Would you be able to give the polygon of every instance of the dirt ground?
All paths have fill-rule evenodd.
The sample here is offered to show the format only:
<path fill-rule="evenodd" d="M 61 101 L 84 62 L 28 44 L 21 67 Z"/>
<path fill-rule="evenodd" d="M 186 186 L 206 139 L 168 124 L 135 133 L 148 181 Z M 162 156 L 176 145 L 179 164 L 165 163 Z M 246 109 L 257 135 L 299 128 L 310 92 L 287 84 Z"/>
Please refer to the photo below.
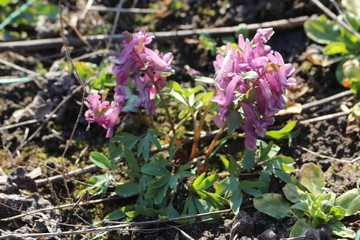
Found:
<path fill-rule="evenodd" d="M 77 119 L 80 110 L 82 95 L 78 88 L 79 84 L 71 74 L 54 63 L 64 57 L 59 46 L 54 48 L 33 50 L 24 48 L 14 51 L 8 50 L 0 52 L 0 58 L 35 72 L 41 68 L 58 70 L 33 81 L 0 85 L 0 133 L 1 137 L 0 150 L 0 218 L 10 217 L 25 211 L 56 206 L 61 202 L 65 202 L 65 188 L 62 181 L 56 183 L 51 187 L 36 187 L 36 180 L 43 179 L 45 171 L 49 176 L 58 175 L 62 168 L 66 167 L 69 172 L 90 164 L 88 157 L 89 152 L 95 150 L 102 151 L 107 141 L 103 138 L 105 132 L 101 127 L 91 126 L 90 130 L 86 131 L 87 123 L 82 116 L 74 133 L 73 142 L 65 154 L 66 166 L 62 165 L 60 160 Z M 275 126 L 280 127 L 286 122 L 298 120 L 297 128 L 300 133 L 289 147 L 287 140 L 275 142 L 282 147 L 281 154 L 292 157 L 296 162 L 298 168 L 305 163 L 311 162 L 320 166 L 324 172 L 327 183 L 326 187 L 339 194 L 356 187 L 356 183 L 360 178 L 360 161 L 351 161 L 359 157 L 360 147 L 358 123 L 349 122 L 347 114 L 326 120 L 313 119 L 321 116 L 342 112 L 344 106 L 350 107 L 356 101 L 356 96 L 348 94 L 343 97 L 305 109 L 300 113 L 278 116 Z M 149 31 L 168 31 L 186 29 L 235 26 L 241 23 L 251 24 L 323 13 L 308 1 L 292 0 L 284 0 L 230 1 L 226 0 L 212 1 L 185 0 L 180 9 L 170 11 L 148 23 L 143 23 L 131 13 L 121 14 L 116 33 L 124 31 L 135 32 L 142 26 Z M 224 214 L 221 219 L 215 219 L 209 222 L 178 226 L 163 224 L 156 224 L 123 231 L 112 231 L 103 239 L 229 239 L 232 232 L 239 239 L 278 239 L 288 237 L 295 220 L 289 219 L 279 221 L 255 210 L 252 204 L 252 199 L 248 197 L 244 202 L 238 215 Z M 297 69 L 294 77 L 299 81 L 299 86 L 291 90 L 294 97 L 290 100 L 303 106 L 348 90 L 337 83 L 333 68 L 322 68 L 314 65 L 305 71 L 303 64 L 306 60 L 306 50 L 312 43 L 306 36 L 301 26 L 285 30 L 275 30 L 275 34 L 269 43 L 273 49 L 280 52 L 284 57 L 286 62 L 292 62 Z M 0 229 L 4 232 L 15 232 L 19 233 L 67 231 L 72 227 L 65 224 L 74 224 L 93 223 L 124 203 L 122 199 L 105 203 L 35 214 L 11 221 L 0 221 Z M 214 57 L 197 46 L 198 36 L 155 41 L 157 47 L 171 50 L 174 54 L 174 67 L 177 73 L 173 79 L 183 84 L 194 85 L 194 76 L 199 74 L 210 77 L 213 72 L 212 62 Z M 86 20 L 76 22 L 80 32 L 86 34 L 86 24 L 94 24 L 88 19 L 92 17 L 100 23 L 114 20 L 114 13 L 106 13 L 89 12 Z M 105 43 L 98 43 L 90 49 L 84 45 L 76 47 L 71 54 L 73 58 L 105 48 Z M 26 76 L 22 71 L 5 65 L 0 65 L 0 76 Z M 359 227 L 359 215 L 344 219 L 344 224 L 356 231 Z M 124 7 L 149 8 L 149 1 L 125 1 Z M 48 30 L 41 29 L 29 36 L 33 38 L 59 37 Z M 70 12 L 69 16 L 79 14 L 81 7 L 75 7 L 74 1 L 64 1 Z M 117 1 L 100 0 L 94 2 L 110 7 L 116 6 Z M 117 55 L 120 44 L 115 41 L 110 49 L 109 55 Z M 101 56 L 92 56 L 83 59 L 97 64 L 102 60 Z M 284 183 L 275 179 L 273 190 L 280 190 Z M 43 119 L 57 107 L 56 116 L 48 121 Z M 92 173 L 79 175 L 78 180 L 86 181 Z M 76 32 L 68 26 L 68 34 L 76 38 Z M 53 191 L 62 193 L 61 199 L 54 199 Z M 70 191 L 79 191 L 73 183 L 69 182 Z M 242 224 L 240 229 L 233 229 L 237 221 Z M 220 41 L 221 35 L 214 35 L 214 39 Z M 70 239 L 89 239 L 78 236 Z M 231 142 L 223 150 L 231 149 Z M 167 1 L 150 1 L 159 4 Z M 29 122 L 19 126 L 15 124 Z M 61 103 L 68 96 L 68 101 Z M 39 168 L 43 173 L 38 174 Z"/>

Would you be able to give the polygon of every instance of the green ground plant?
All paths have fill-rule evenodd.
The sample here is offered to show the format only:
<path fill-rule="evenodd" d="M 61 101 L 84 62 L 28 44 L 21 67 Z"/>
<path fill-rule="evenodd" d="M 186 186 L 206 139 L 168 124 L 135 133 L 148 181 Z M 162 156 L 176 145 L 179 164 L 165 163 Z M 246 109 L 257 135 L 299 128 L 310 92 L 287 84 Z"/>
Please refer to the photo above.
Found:
<path fill-rule="evenodd" d="M 313 63 L 322 65 L 323 66 L 329 66 L 337 63 L 336 74 L 338 82 L 344 86 L 351 89 L 356 94 L 360 94 L 360 43 L 359 39 L 360 21 L 360 7 L 358 1 L 347 0 L 343 0 L 342 3 L 346 11 L 339 13 L 338 19 L 348 25 L 352 31 L 350 31 L 342 26 L 339 22 L 333 20 L 329 20 L 324 14 L 314 19 L 307 20 L 304 24 L 305 34 L 316 43 L 325 45 L 322 54 L 310 54 L 309 57 Z"/>
<path fill-rule="evenodd" d="M 326 184 L 323 175 L 322 170 L 316 165 L 312 163 L 308 163 L 303 165 L 300 171 L 300 181 L 296 183 L 287 183 L 283 188 L 283 192 L 287 200 L 284 199 L 282 195 L 275 193 L 267 193 L 254 199 L 254 205 L 256 209 L 273 217 L 280 219 L 287 217 L 294 217 L 298 219 L 291 231 L 290 237 L 298 237 L 305 236 L 306 232 L 311 229 L 320 236 L 320 228 L 326 225 L 330 228 L 333 235 L 344 238 L 355 238 L 356 234 L 353 230 L 345 227 L 341 220 L 348 216 L 355 215 L 360 209 L 360 188 L 355 188 L 347 191 L 339 196 L 325 188 Z M 327 236 L 329 239 L 331 236 Z"/>

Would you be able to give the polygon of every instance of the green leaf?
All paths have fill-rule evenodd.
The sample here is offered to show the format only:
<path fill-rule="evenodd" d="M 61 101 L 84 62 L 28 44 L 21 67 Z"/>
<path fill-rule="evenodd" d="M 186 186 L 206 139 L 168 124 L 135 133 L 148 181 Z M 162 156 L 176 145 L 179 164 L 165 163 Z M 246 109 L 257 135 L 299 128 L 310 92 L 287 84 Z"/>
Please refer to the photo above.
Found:
<path fill-rule="evenodd" d="M 203 180 L 198 184 L 194 186 L 193 184 L 193 186 L 196 191 L 205 190 L 211 187 L 219 178 L 220 177 L 216 174 L 209 176 Z"/>
<path fill-rule="evenodd" d="M 353 230 L 346 228 L 345 225 L 338 221 L 337 222 L 330 224 L 330 226 L 333 232 L 333 234 L 344 238 L 351 238 L 351 239 L 355 238 L 356 234 Z"/>
<path fill-rule="evenodd" d="M 164 167 L 163 166 L 156 163 L 148 163 L 150 164 L 146 164 L 141 167 L 141 172 L 147 174 L 157 176 L 161 176 L 170 172 Z"/>
<path fill-rule="evenodd" d="M 265 135 L 266 136 L 274 139 L 278 139 L 289 138 L 290 134 L 290 133 L 294 128 L 296 125 L 297 121 L 291 121 L 282 128 L 283 129 L 277 130 L 267 131 Z"/>
<path fill-rule="evenodd" d="M 305 232 L 311 227 L 305 222 L 306 221 L 301 219 L 297 221 L 292 228 L 290 233 L 290 237 L 300 237 L 305 235 Z"/>
<path fill-rule="evenodd" d="M 284 196 L 285 195 L 287 199 L 294 203 L 296 203 L 306 201 L 307 197 L 306 193 L 296 186 L 296 185 L 289 183 L 283 187 Z"/>
<path fill-rule="evenodd" d="M 192 188 L 196 191 L 198 191 L 195 189 L 198 189 L 202 181 L 205 179 L 206 174 L 205 172 L 203 173 L 199 176 L 196 178 L 192 184 Z"/>
<path fill-rule="evenodd" d="M 248 188 L 253 187 L 257 188 L 261 186 L 265 186 L 263 185 L 265 184 L 259 181 L 253 181 L 243 180 L 245 181 L 241 181 L 239 184 L 240 188 Z"/>
<path fill-rule="evenodd" d="M 126 182 L 116 187 L 115 191 L 120 197 L 124 197 L 125 198 L 133 196 L 139 194 L 139 183 L 135 182 Z"/>
<path fill-rule="evenodd" d="M 227 120 L 228 130 L 227 130 L 229 134 L 237 129 L 241 126 L 241 117 L 239 112 L 237 111 L 231 111 L 231 113 L 229 115 Z"/>
<path fill-rule="evenodd" d="M 189 171 L 186 170 L 192 167 L 188 165 L 183 165 L 185 166 L 181 166 L 178 171 L 178 173 L 179 173 L 181 177 L 191 177 L 195 175 L 195 174 Z"/>
<path fill-rule="evenodd" d="M 289 174 L 283 171 L 277 170 L 273 170 L 272 172 L 278 177 L 282 180 L 287 183 L 291 183 L 295 185 L 299 186 L 301 185 L 299 181 L 295 178 Z"/>
<path fill-rule="evenodd" d="M 214 92 L 209 92 L 204 94 L 203 94 L 201 98 L 201 100 L 204 106 L 205 105 L 209 104 L 209 103 L 214 94 Z"/>
<path fill-rule="evenodd" d="M 225 158 L 226 157 L 220 156 L 220 158 L 222 161 L 225 167 L 225 168 L 232 176 L 237 177 L 240 175 L 241 171 L 240 167 L 231 155 L 230 157 L 230 161 Z"/>
<path fill-rule="evenodd" d="M 174 208 L 171 202 L 170 202 L 167 208 L 166 209 L 166 216 L 169 218 L 175 218 L 180 217 L 180 213 Z"/>
<path fill-rule="evenodd" d="M 129 166 L 132 171 L 138 172 L 139 170 L 139 166 L 137 160 L 134 156 L 132 152 L 127 147 L 123 146 L 123 150 L 125 157 L 126 161 L 127 161 Z"/>
<path fill-rule="evenodd" d="M 177 139 L 177 134 L 175 134 L 172 138 L 169 144 L 168 150 L 169 154 L 169 159 L 172 160 L 173 160 L 176 153 L 182 146 L 182 144 L 178 144 L 178 145 L 175 144 Z"/>
<path fill-rule="evenodd" d="M 260 141 L 260 155 L 258 159 L 258 162 L 262 162 L 268 159 L 270 159 L 276 156 L 276 154 L 280 151 L 280 147 L 272 142 L 271 140 L 269 144 L 267 144 L 263 141 Z"/>
<path fill-rule="evenodd" d="M 140 140 L 137 151 L 137 156 L 140 157 L 142 155 L 145 161 L 147 161 L 149 160 L 149 156 L 150 146 L 149 141 L 147 136 L 144 137 L 144 138 Z"/>
<path fill-rule="evenodd" d="M 105 156 L 102 154 L 98 152 L 94 152 L 94 151 L 90 153 L 90 158 L 93 163 L 97 166 L 103 169 L 106 169 L 111 170 L 115 168 L 113 162 L 109 161 L 109 159 Z"/>
<path fill-rule="evenodd" d="M 99 194 L 103 194 L 107 192 L 108 187 L 113 179 L 113 176 L 109 174 L 102 174 L 104 175 L 100 175 L 92 177 L 87 181 L 87 183 L 93 185 L 91 186 L 87 186 L 86 188 L 91 194 L 95 195 Z"/>
<path fill-rule="evenodd" d="M 332 220 L 340 220 L 344 218 L 346 212 L 344 208 L 339 206 L 335 206 L 331 208 L 329 214 L 332 216 Z"/>
<path fill-rule="evenodd" d="M 194 198 L 193 199 L 197 209 L 198 213 L 208 213 L 212 211 L 213 209 L 212 205 L 206 201 L 202 199 Z M 203 219 L 210 218 L 210 216 L 206 217 L 201 218 Z"/>
<path fill-rule="evenodd" d="M 257 189 L 250 187 L 246 187 L 248 188 L 242 188 L 242 190 L 243 192 L 248 194 L 254 197 L 259 197 L 263 195 L 263 193 Z"/>
<path fill-rule="evenodd" d="M 325 182 L 322 171 L 318 166 L 313 163 L 306 163 L 301 167 L 300 172 L 300 182 L 312 193 L 316 195 L 316 196 L 320 194 L 324 191 L 323 189 L 325 186 Z"/>
<path fill-rule="evenodd" d="M 345 216 L 348 216 L 356 214 L 359 210 L 360 212 L 360 190 L 359 188 L 355 188 L 348 191 L 343 194 L 336 199 L 336 205 L 338 205 L 344 208 L 345 210 Z"/>
<path fill-rule="evenodd" d="M 336 23 L 333 22 L 328 20 L 324 15 L 321 15 L 321 16 L 317 18 L 312 20 L 308 20 L 304 23 L 304 27 L 306 35 L 311 39 L 316 42 L 322 44 L 329 44 L 333 42 L 337 42 L 339 40 L 340 36 L 340 30 Z"/>
<path fill-rule="evenodd" d="M 7 6 L 7 5 L 12 3 L 13 2 L 15 1 L 13 0 L 3 0 L 0 2 L 0 6 L 4 6 L 3 7 Z"/>
<path fill-rule="evenodd" d="M 286 216 L 290 215 L 290 204 L 285 200 L 284 200 L 280 194 L 272 193 L 266 193 L 259 197 L 254 198 L 253 203 L 254 203 L 254 207 L 259 211 L 269 215 L 277 219 L 281 219 L 286 217 Z"/>
<path fill-rule="evenodd" d="M 235 177 L 239 177 L 239 176 L 241 172 L 241 170 L 239 165 L 235 160 L 233 157 L 233 156 L 230 155 L 230 157 L 229 168 L 227 169 L 231 175 L 231 176 Z"/>
<path fill-rule="evenodd" d="M 329 44 L 324 48 L 324 54 L 328 55 L 341 54 L 348 54 L 349 52 L 345 43 L 343 42 L 333 42 Z"/>
<path fill-rule="evenodd" d="M 298 202 L 294 204 L 289 208 L 294 211 L 294 210 L 298 210 L 302 212 L 301 216 L 302 214 L 303 216 L 303 213 L 308 211 L 308 207 L 307 203 L 303 202 Z"/>
<path fill-rule="evenodd" d="M 225 200 L 224 198 L 217 194 L 212 193 L 202 190 L 201 190 L 197 192 L 200 197 L 208 202 L 214 207 L 219 209 L 223 209 L 225 207 L 222 205 Z"/>
<path fill-rule="evenodd" d="M 242 193 L 238 187 L 233 193 L 232 197 L 230 199 L 230 206 L 235 215 L 236 214 L 239 212 L 243 199 L 243 197 Z"/>
<path fill-rule="evenodd" d="M 247 149 L 245 149 L 244 153 L 244 157 L 242 163 L 243 167 L 249 172 L 250 172 L 255 163 L 255 156 L 254 151 L 251 151 Z"/>
<path fill-rule="evenodd" d="M 194 198 L 190 196 L 186 198 L 184 208 L 182 214 L 183 215 L 187 216 L 189 215 L 193 215 L 197 214 L 197 211 L 196 206 L 193 199 L 195 199 Z M 191 223 L 195 221 L 195 218 L 192 219 L 183 221 L 179 221 L 178 223 L 183 224 L 187 222 L 188 220 Z"/>
<path fill-rule="evenodd" d="M 148 137 L 148 141 L 155 145 L 159 151 L 160 149 L 161 151 L 161 147 L 162 148 L 160 144 L 156 138 L 150 134 L 146 137 Z"/>
<path fill-rule="evenodd" d="M 263 193 L 267 193 L 269 190 L 271 178 L 270 177 L 270 173 L 268 171 L 264 170 L 263 169 L 261 176 L 259 177 L 259 181 L 263 183 L 264 184 L 263 186 L 259 186 L 259 190 Z"/>
<path fill-rule="evenodd" d="M 125 215 L 123 208 L 119 209 L 118 209 L 112 212 L 106 216 L 105 216 L 104 220 L 107 221 L 113 221 L 120 220 L 126 217 L 126 213 Z"/>
<path fill-rule="evenodd" d="M 358 230 L 356 234 L 356 236 L 354 240 L 360 240 L 360 230 Z"/>
<path fill-rule="evenodd" d="M 211 175 L 206 178 L 205 179 L 205 174 L 207 173 L 203 173 L 193 182 L 192 186 L 195 191 L 205 190 L 211 187 L 219 178 L 219 177 L 217 174 Z"/>

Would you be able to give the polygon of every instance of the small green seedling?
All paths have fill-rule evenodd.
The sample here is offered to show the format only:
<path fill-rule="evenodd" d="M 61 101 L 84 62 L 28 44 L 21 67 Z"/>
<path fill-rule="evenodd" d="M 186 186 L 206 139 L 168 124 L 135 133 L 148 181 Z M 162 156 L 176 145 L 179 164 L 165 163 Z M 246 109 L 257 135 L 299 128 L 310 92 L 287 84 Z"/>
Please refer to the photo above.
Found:
<path fill-rule="evenodd" d="M 312 62 L 324 66 L 329 66 L 335 63 L 339 63 L 336 70 L 336 77 L 340 84 L 351 89 L 356 94 L 360 94 L 360 43 L 358 37 L 359 37 L 360 23 L 360 6 L 356 2 L 358 1 L 349 1 L 343 0 L 342 4 L 346 10 L 337 17 L 342 21 L 348 24 L 349 28 L 353 30 L 352 32 L 346 29 L 337 22 L 330 20 L 324 15 L 322 15 L 314 19 L 307 20 L 304 24 L 305 33 L 306 33 L 308 37 L 317 43 L 326 45 L 323 50 L 323 54 L 309 54 L 308 59 Z"/>
<path fill-rule="evenodd" d="M 292 216 L 299 219 L 295 224 L 291 230 L 290 237 L 297 237 L 304 236 L 309 229 L 319 229 L 326 224 L 331 228 L 332 234 L 344 238 L 355 238 L 356 234 L 353 230 L 345 227 L 341 220 L 345 217 L 356 214 L 360 209 L 360 189 L 356 188 L 348 191 L 336 198 L 336 194 L 325 189 L 325 181 L 321 169 L 316 165 L 312 163 L 308 163 L 303 165 L 300 171 L 300 184 L 287 183 L 283 188 L 283 192 L 285 196 L 292 204 L 285 200 L 280 194 L 268 193 L 254 199 L 254 205 L 256 209 L 278 219 Z"/>

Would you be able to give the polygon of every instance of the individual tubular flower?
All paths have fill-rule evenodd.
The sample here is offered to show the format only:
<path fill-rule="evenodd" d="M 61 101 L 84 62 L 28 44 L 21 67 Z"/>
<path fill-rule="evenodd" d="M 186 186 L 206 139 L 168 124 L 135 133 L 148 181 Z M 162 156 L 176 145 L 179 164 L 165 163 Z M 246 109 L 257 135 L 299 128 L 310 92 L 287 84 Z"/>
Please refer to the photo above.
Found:
<path fill-rule="evenodd" d="M 241 106 L 244 112 L 244 123 L 242 127 L 242 129 L 246 134 L 245 143 L 245 147 L 250 150 L 255 150 L 256 148 L 256 141 L 257 137 L 263 137 L 266 131 L 266 127 L 273 124 L 274 122 L 274 117 L 262 117 L 257 114 L 256 115 L 255 106 L 246 104 L 247 103 L 241 103 Z"/>
<path fill-rule="evenodd" d="M 113 128 L 120 123 L 119 115 L 124 105 L 119 105 L 119 102 L 115 102 L 103 101 L 100 100 L 100 96 L 97 94 L 90 94 L 83 103 L 89 108 L 85 113 L 86 120 L 90 123 L 97 123 L 104 128 L 107 129 L 106 138 L 111 138 L 113 135 Z"/>
<path fill-rule="evenodd" d="M 295 69 L 289 64 L 285 64 L 280 54 L 271 50 L 271 47 L 265 44 L 275 32 L 269 27 L 268 29 L 259 29 L 252 40 L 245 39 L 240 34 L 238 38 L 238 46 L 234 49 L 228 43 L 225 57 L 218 55 L 214 63 L 214 67 L 216 71 L 214 82 L 215 88 L 215 96 L 211 99 L 218 104 L 218 114 L 214 118 L 214 122 L 220 127 L 225 125 L 231 111 L 238 111 L 243 114 L 242 128 L 246 134 L 245 144 L 247 149 L 255 150 L 256 146 L 256 138 L 264 135 L 267 126 L 272 124 L 274 120 L 273 116 L 286 105 L 286 100 L 284 96 L 287 86 L 296 84 L 296 80 L 288 77 Z M 256 96 L 250 98 L 246 97 L 246 92 Z"/>
<path fill-rule="evenodd" d="M 118 59 L 113 58 L 109 59 L 115 63 L 115 64 L 112 70 L 113 74 L 117 74 L 117 83 L 120 85 L 126 85 L 129 81 L 131 73 L 134 73 L 135 83 L 137 89 L 139 93 L 139 101 L 136 106 L 144 106 L 149 114 L 155 114 L 155 105 L 153 102 L 155 95 L 165 86 L 166 80 L 166 74 L 174 72 L 170 65 L 173 57 L 172 53 L 161 54 L 158 50 L 152 50 L 146 47 L 147 44 L 151 43 L 153 37 L 146 36 L 146 32 L 142 30 L 138 33 L 132 35 L 126 32 L 123 33 L 126 38 L 123 42 L 125 48 Z"/>

